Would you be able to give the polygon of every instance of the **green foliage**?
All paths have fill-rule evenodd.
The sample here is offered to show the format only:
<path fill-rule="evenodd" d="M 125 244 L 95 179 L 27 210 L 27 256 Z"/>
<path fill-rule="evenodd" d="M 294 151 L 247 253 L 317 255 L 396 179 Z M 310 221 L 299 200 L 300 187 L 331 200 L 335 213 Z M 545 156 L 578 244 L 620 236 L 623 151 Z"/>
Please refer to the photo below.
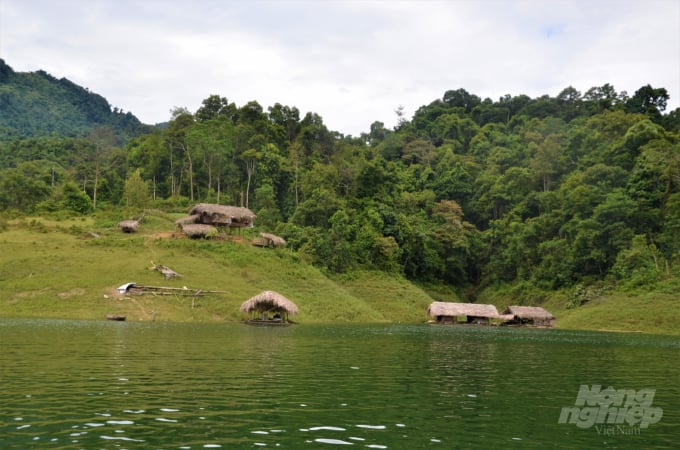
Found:
<path fill-rule="evenodd" d="M 632 238 L 629 248 L 621 250 L 617 257 L 616 261 L 611 270 L 612 275 L 619 281 L 619 287 L 623 290 L 631 290 L 639 288 L 652 289 L 661 278 L 663 271 L 661 266 L 662 256 L 655 245 L 647 242 L 646 236 L 642 235 L 637 235 Z"/>
<path fill-rule="evenodd" d="M 571 309 L 576 308 L 582 306 L 591 301 L 601 296 L 602 294 L 602 290 L 591 286 L 587 287 L 580 283 L 579 282 L 573 289 L 568 299 L 567 306 L 566 304 L 567 309 Z"/>
<path fill-rule="evenodd" d="M 93 205 L 91 200 L 87 194 L 81 190 L 78 186 L 71 182 L 67 182 L 62 188 L 61 203 L 62 207 L 67 210 L 75 213 L 84 214 L 91 213 L 93 210 Z"/>
<path fill-rule="evenodd" d="M 150 200 L 148 183 L 141 178 L 140 171 L 139 168 L 126 179 L 124 194 L 126 202 L 126 207 L 144 209 L 148 204 Z"/>
<path fill-rule="evenodd" d="M 4 61 L 0 59 L 0 141 L 7 141 L 19 137 L 59 135 L 68 136 L 85 136 L 93 125 L 107 125 L 113 128 L 121 140 L 125 141 L 132 137 L 148 131 L 149 127 L 142 124 L 136 117 L 117 108 L 112 109 L 105 98 L 73 83 L 65 78 L 57 79 L 43 71 L 24 73 L 14 72 Z"/>
<path fill-rule="evenodd" d="M 24 162 L 19 164 L 16 168 L 10 168 L 0 173 L 0 205 L 5 209 L 12 208 L 31 212 L 38 203 L 48 198 L 50 193 L 50 187 L 48 183 L 48 176 L 37 163 L 31 162 Z"/>
<path fill-rule="evenodd" d="M 239 107 L 220 95 L 209 95 L 195 113 L 177 107 L 167 127 L 144 134 L 133 133 L 134 126 L 102 98 L 64 80 L 57 80 L 44 73 L 19 74 L 0 63 L 0 112 L 18 111 L 22 114 L 1 114 L 0 163 L 0 209 L 65 217 L 124 206 L 138 210 L 151 207 L 182 216 L 198 201 L 243 206 L 255 211 L 257 230 L 274 232 L 284 238 L 297 257 L 331 274 L 378 270 L 430 284 L 442 283 L 476 293 L 497 286 L 513 286 L 514 294 L 529 302 L 541 298 L 540 291 L 566 290 L 604 280 L 616 280 L 618 287 L 633 290 L 657 285 L 680 264 L 680 183 L 680 137 L 676 112 L 664 115 L 668 95 L 665 89 L 644 86 L 631 97 L 607 84 L 582 93 L 570 86 L 554 97 L 505 96 L 493 102 L 457 88 L 417 110 L 411 121 L 400 115 L 398 127 L 390 130 L 377 121 L 360 137 L 345 136 L 327 129 L 320 115 L 277 103 L 266 109 L 254 100 Z M 40 128 L 48 122 L 56 134 L 46 137 Z M 35 126 L 24 119 L 23 112 L 30 114 Z M 43 101 L 48 107 L 34 110 Z"/>

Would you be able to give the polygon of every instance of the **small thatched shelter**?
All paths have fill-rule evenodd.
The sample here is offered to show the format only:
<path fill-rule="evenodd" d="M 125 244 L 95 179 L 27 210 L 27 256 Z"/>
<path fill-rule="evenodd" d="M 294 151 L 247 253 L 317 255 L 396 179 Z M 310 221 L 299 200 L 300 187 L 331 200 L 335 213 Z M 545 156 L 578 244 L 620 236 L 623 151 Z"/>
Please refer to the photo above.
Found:
<path fill-rule="evenodd" d="M 180 228 L 180 229 L 184 226 L 198 223 L 200 216 L 196 215 L 190 215 L 192 216 L 183 217 L 175 221 L 176 226 Z"/>
<path fill-rule="evenodd" d="M 214 227 L 210 225 L 198 224 L 187 224 L 180 227 L 182 231 L 187 237 L 194 239 L 202 238 L 206 238 L 218 235 L 218 230 Z"/>
<path fill-rule="evenodd" d="M 248 313 L 250 316 L 249 323 L 279 323 L 283 324 L 290 323 L 289 316 L 297 314 L 298 310 L 297 306 L 292 302 L 279 293 L 272 291 L 264 291 L 244 302 L 240 307 L 240 311 Z"/>
<path fill-rule="evenodd" d="M 140 219 L 134 220 L 125 220 L 118 223 L 118 228 L 120 228 L 123 232 L 128 233 L 132 233 L 137 231 L 137 228 L 142 219 L 141 217 Z"/>
<path fill-rule="evenodd" d="M 286 247 L 286 241 L 282 238 L 278 236 L 272 234 L 266 233 L 260 233 L 260 236 L 252 239 L 252 245 L 262 247 Z"/>
<path fill-rule="evenodd" d="M 528 306 L 508 306 L 503 312 L 501 317 L 504 319 L 506 324 L 511 325 L 527 325 L 552 327 L 556 318 L 549 312 L 542 307 Z"/>
<path fill-rule="evenodd" d="M 188 212 L 192 216 L 198 216 L 196 223 L 235 228 L 252 227 L 256 216 L 249 208 L 203 203 L 198 203 Z"/>
<path fill-rule="evenodd" d="M 485 304 L 462 303 L 444 302 L 433 302 L 428 308 L 428 314 L 438 323 L 449 323 L 454 324 L 458 323 L 479 324 L 488 324 L 491 319 L 497 319 L 499 315 L 495 305 Z"/>

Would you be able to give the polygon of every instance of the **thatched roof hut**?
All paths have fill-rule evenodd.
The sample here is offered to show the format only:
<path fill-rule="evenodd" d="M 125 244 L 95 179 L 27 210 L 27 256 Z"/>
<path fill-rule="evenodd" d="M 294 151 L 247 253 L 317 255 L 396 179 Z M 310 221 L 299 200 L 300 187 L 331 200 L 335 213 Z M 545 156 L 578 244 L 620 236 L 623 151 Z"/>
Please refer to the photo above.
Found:
<path fill-rule="evenodd" d="M 181 226 L 181 229 L 184 234 L 190 238 L 205 238 L 218 235 L 218 230 L 211 225 L 199 224 L 187 224 Z"/>
<path fill-rule="evenodd" d="M 128 233 L 132 233 L 137 231 L 137 227 L 141 221 L 141 217 L 140 219 L 134 220 L 125 220 L 118 223 L 118 228 L 120 228 L 123 232 Z"/>
<path fill-rule="evenodd" d="M 198 216 L 197 223 L 221 226 L 238 227 L 252 227 L 256 216 L 249 208 L 203 203 L 198 203 L 190 210 L 189 214 Z"/>
<path fill-rule="evenodd" d="M 495 305 L 485 304 L 462 303 L 444 302 L 432 302 L 428 308 L 428 314 L 438 323 L 456 323 L 460 322 L 480 324 L 489 323 L 489 319 L 497 319 L 499 315 Z"/>
<path fill-rule="evenodd" d="M 195 224 L 199 222 L 198 221 L 200 217 L 199 215 L 191 215 L 189 216 L 180 218 L 175 221 L 175 225 L 181 228 L 185 225 Z"/>
<path fill-rule="evenodd" d="M 546 326 L 550 327 L 554 325 L 555 317 L 549 312 L 542 307 L 530 306 L 508 306 L 502 313 L 502 318 L 509 324 L 533 325 L 538 326 Z"/>
<path fill-rule="evenodd" d="M 260 236 L 252 239 L 252 245 L 263 247 L 286 247 L 286 241 L 282 238 L 278 236 L 272 234 L 266 233 L 260 233 Z"/>
<path fill-rule="evenodd" d="M 289 322 L 288 316 L 298 314 L 298 307 L 291 301 L 279 293 L 272 291 L 263 291 L 248 300 L 241 305 L 240 311 L 248 313 L 251 315 L 251 321 L 258 322 L 280 322 L 285 323 Z M 257 317 L 253 320 L 252 317 Z"/>

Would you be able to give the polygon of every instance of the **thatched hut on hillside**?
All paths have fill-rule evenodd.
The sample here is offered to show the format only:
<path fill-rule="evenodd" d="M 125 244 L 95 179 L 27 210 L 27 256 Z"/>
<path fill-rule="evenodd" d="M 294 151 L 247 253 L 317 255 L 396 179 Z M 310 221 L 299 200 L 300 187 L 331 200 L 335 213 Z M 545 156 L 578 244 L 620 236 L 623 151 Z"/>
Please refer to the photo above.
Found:
<path fill-rule="evenodd" d="M 456 324 L 460 323 L 475 324 L 489 324 L 490 319 L 498 319 L 499 315 L 495 306 L 488 304 L 459 303 L 447 302 L 432 302 L 428 308 L 428 313 L 436 323 L 445 324 Z"/>
<path fill-rule="evenodd" d="M 180 227 L 183 233 L 188 237 L 194 239 L 207 238 L 218 235 L 218 230 L 211 225 L 199 224 L 187 224 Z"/>
<path fill-rule="evenodd" d="M 256 216 L 252 211 L 247 208 L 241 207 L 220 205 L 216 204 L 198 203 L 188 212 L 192 216 L 198 216 L 196 223 L 218 226 L 224 226 L 232 228 L 237 228 L 252 227 Z"/>
<path fill-rule="evenodd" d="M 175 225 L 179 228 L 182 229 L 183 226 L 188 225 L 197 224 L 199 220 L 200 216 L 198 215 L 191 215 L 189 216 L 180 218 L 175 221 Z"/>
<path fill-rule="evenodd" d="M 501 317 L 505 322 L 506 325 L 524 325 L 548 327 L 552 327 L 556 318 L 549 312 L 542 307 L 530 306 L 508 306 L 502 313 Z"/>
<path fill-rule="evenodd" d="M 262 247 L 286 247 L 286 241 L 282 238 L 278 236 L 272 234 L 266 233 L 260 233 L 260 236 L 252 239 L 252 245 Z"/>
<path fill-rule="evenodd" d="M 279 293 L 272 291 L 264 291 L 244 302 L 241 306 L 239 311 L 248 313 L 250 317 L 247 323 L 260 324 L 286 324 L 291 323 L 288 317 L 297 314 L 298 310 L 297 306 L 291 301 Z"/>
<path fill-rule="evenodd" d="M 137 231 L 138 224 L 142 221 L 142 217 L 138 218 L 140 219 L 132 220 L 124 220 L 118 223 L 118 228 L 119 228 L 125 233 L 132 233 Z"/>

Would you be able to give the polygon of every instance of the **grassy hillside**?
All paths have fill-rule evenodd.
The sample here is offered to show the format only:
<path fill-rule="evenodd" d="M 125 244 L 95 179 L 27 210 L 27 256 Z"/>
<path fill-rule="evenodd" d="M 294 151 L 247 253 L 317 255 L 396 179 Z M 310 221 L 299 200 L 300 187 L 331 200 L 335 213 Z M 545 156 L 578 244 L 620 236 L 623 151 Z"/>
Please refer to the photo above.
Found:
<path fill-rule="evenodd" d="M 294 301 L 301 311 L 295 319 L 302 323 L 325 322 L 365 322 L 422 323 L 427 320 L 426 309 L 431 301 L 460 301 L 453 292 L 434 286 L 418 287 L 402 277 L 378 272 L 361 272 L 332 279 L 303 261 L 288 249 L 263 249 L 249 245 L 249 231 L 226 241 L 196 241 L 172 236 L 175 217 L 158 211 L 146 215 L 138 233 L 125 235 L 115 227 L 119 218 L 90 218 L 66 221 L 55 221 L 37 218 L 0 221 L 0 316 L 88 319 L 103 319 L 107 313 L 125 314 L 129 320 L 148 321 L 237 321 L 244 317 L 238 312 L 242 302 L 263 290 L 275 290 Z M 542 305 L 558 316 L 557 327 L 565 329 L 577 329 L 680 334 L 680 316 L 675 286 L 666 286 L 656 292 L 637 295 L 612 293 L 597 298 L 578 308 L 567 309 L 567 295 L 561 292 L 544 299 Z M 225 291 L 197 298 L 178 296 L 131 296 L 118 294 L 115 288 L 128 282 L 154 286 L 183 287 Z M 478 302 L 495 304 L 500 310 L 510 304 L 527 302 L 511 291 L 498 290 L 481 295 Z M 180 273 L 182 277 L 167 280 L 151 267 L 156 264 L 163 264 Z"/>
<path fill-rule="evenodd" d="M 286 249 L 275 250 L 252 247 L 245 235 L 233 241 L 197 241 L 171 236 L 174 217 L 159 213 L 146 216 L 138 234 L 124 234 L 117 230 L 115 220 L 52 221 L 39 219 L 9 221 L 0 236 L 0 315 L 18 317 L 43 317 L 99 319 L 110 313 L 126 314 L 131 320 L 206 321 L 217 320 L 240 320 L 239 305 L 262 290 L 278 291 L 296 303 L 301 311 L 296 319 L 302 322 L 422 322 L 426 320 L 425 311 L 432 298 L 402 278 L 365 273 L 345 281 L 334 281 Z M 184 287 L 225 292 L 196 298 L 178 296 L 120 296 L 114 288 L 127 282 L 155 286 Z M 182 277 L 167 280 L 158 272 L 150 269 L 155 264 L 163 264 L 180 273 Z"/>
<path fill-rule="evenodd" d="M 631 294 L 613 293 L 601 297 L 575 309 L 568 309 L 564 308 L 565 303 L 558 298 L 546 305 L 558 318 L 557 327 L 567 329 L 579 329 L 628 332 L 640 332 L 657 334 L 680 335 L 680 303 L 677 294 L 664 293 L 663 289 L 642 294 Z"/>
<path fill-rule="evenodd" d="M 500 288 L 488 289 L 480 294 L 477 303 L 490 303 L 496 305 L 499 311 L 512 304 L 542 306 L 557 317 L 556 327 L 562 329 L 654 333 L 652 334 L 680 335 L 680 299 L 676 293 L 680 290 L 680 281 L 676 278 L 671 278 L 659 283 L 655 289 L 642 292 L 628 292 L 606 291 L 594 296 L 582 306 L 569 308 L 570 298 L 573 294 L 573 289 L 547 293 L 536 289 Z"/>

